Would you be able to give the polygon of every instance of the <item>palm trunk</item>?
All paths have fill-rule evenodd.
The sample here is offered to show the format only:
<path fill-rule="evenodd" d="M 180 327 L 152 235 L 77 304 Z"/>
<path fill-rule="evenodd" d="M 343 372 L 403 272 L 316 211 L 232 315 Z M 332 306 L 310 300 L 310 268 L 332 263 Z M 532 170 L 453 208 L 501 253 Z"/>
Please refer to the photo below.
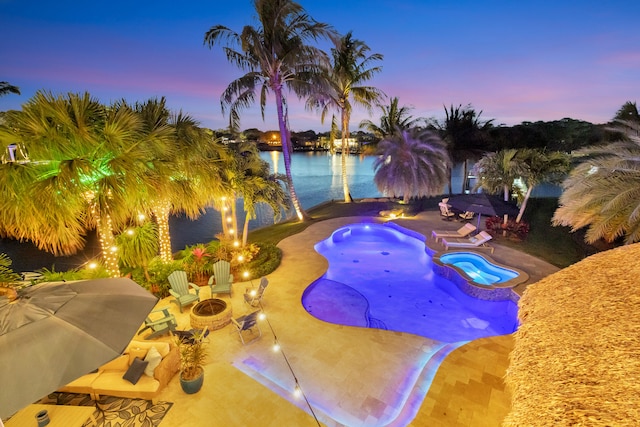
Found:
<path fill-rule="evenodd" d="M 292 149 L 290 141 L 289 134 L 285 121 L 284 116 L 282 96 L 282 92 L 281 88 L 277 87 L 274 90 L 276 101 L 278 120 L 283 152 L 283 157 L 285 169 L 285 174 L 287 182 L 287 186 L 294 209 L 299 220 L 303 221 L 311 219 L 302 207 L 295 191 L 291 171 L 291 155 Z"/>
<path fill-rule="evenodd" d="M 235 193 L 234 194 L 234 195 L 231 199 L 231 215 L 232 221 L 233 233 L 230 233 L 230 237 L 235 241 L 237 240 L 238 231 L 237 222 L 237 213 Z"/>
<path fill-rule="evenodd" d="M 526 208 L 526 206 L 532 192 L 533 186 L 529 186 L 526 193 L 523 201 L 520 207 L 520 209 L 516 219 L 516 223 L 519 223 L 521 220 L 523 215 Z"/>
<path fill-rule="evenodd" d="M 461 194 L 465 194 L 466 190 L 466 186 L 468 173 L 468 163 L 466 158 L 463 162 L 463 178 L 461 188 Z"/>
<path fill-rule="evenodd" d="M 228 235 L 228 225 L 227 221 L 228 215 L 228 211 L 226 198 L 227 197 L 223 198 L 222 203 L 220 208 L 221 220 L 221 225 L 223 237 Z"/>
<path fill-rule="evenodd" d="M 447 172 L 448 178 L 448 193 L 451 198 L 452 194 L 452 171 L 453 165 L 450 165 L 448 168 Z"/>
<path fill-rule="evenodd" d="M 342 149 L 341 160 L 342 178 L 344 197 L 344 202 L 348 203 L 352 202 L 348 184 L 347 169 L 347 163 L 346 161 L 349 154 L 348 137 L 349 139 L 349 131 L 348 127 L 349 119 L 347 110 L 344 107 L 342 110 Z"/>
<path fill-rule="evenodd" d="M 109 215 L 105 214 L 104 220 L 98 215 L 96 219 L 96 226 L 103 258 L 105 268 L 110 277 L 120 277 L 121 275 L 119 270 L 115 239 L 113 233 L 113 227 L 111 219 Z"/>
<path fill-rule="evenodd" d="M 247 243 L 248 235 L 248 227 L 250 219 L 250 215 L 248 211 L 245 216 L 245 220 L 243 228 L 242 239 L 242 247 L 245 247 Z"/>
<path fill-rule="evenodd" d="M 162 262 L 164 263 L 168 263 L 172 261 L 171 237 L 170 236 L 169 225 L 170 203 L 166 202 L 154 204 L 152 213 L 155 217 L 158 228 L 159 255 Z"/>

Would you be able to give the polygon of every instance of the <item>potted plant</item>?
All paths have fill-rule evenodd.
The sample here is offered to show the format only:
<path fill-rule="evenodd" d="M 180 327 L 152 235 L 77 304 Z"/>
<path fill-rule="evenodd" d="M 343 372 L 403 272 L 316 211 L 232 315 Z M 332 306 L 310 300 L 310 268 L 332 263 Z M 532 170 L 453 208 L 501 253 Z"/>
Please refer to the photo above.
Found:
<path fill-rule="evenodd" d="M 180 370 L 180 381 L 183 391 L 188 394 L 192 394 L 197 392 L 201 389 L 204 379 L 204 364 L 208 356 L 208 349 L 205 340 L 207 333 L 207 328 L 200 330 L 192 330 L 188 337 L 177 337 L 177 345 L 179 349 L 181 365 Z"/>

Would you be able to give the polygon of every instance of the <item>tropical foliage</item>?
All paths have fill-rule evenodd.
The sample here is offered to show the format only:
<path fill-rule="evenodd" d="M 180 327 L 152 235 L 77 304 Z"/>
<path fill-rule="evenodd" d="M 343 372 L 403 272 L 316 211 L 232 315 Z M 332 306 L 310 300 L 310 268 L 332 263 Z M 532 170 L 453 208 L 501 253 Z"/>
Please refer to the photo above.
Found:
<path fill-rule="evenodd" d="M 445 144 L 436 133 L 429 130 L 418 128 L 410 129 L 397 129 L 396 133 L 382 140 L 378 145 L 378 157 L 374 163 L 375 176 L 374 181 L 380 192 L 386 195 L 396 197 L 402 196 L 405 204 L 413 197 L 422 197 L 435 195 L 440 193 L 447 180 L 447 171 L 450 166 L 450 160 Z"/>
<path fill-rule="evenodd" d="M 377 73 L 381 71 L 381 66 L 369 66 L 371 64 L 382 60 L 383 56 L 377 53 L 369 54 L 370 48 L 362 41 L 351 37 L 353 33 L 349 32 L 339 40 L 337 47 L 332 49 L 332 66 L 314 88 L 312 93 L 307 97 L 307 107 L 321 111 L 321 122 L 323 123 L 329 110 L 333 109 L 339 111 L 341 116 L 341 161 L 344 202 L 349 203 L 352 199 L 349 190 L 347 172 L 347 156 L 349 152 L 348 140 L 350 136 L 349 127 L 353 103 L 370 110 L 373 104 L 379 101 L 383 95 L 381 91 L 374 87 L 364 85 Z"/>
<path fill-rule="evenodd" d="M 397 128 L 408 129 L 419 126 L 419 122 L 425 119 L 415 118 L 410 114 L 411 108 L 404 106 L 399 106 L 399 98 L 395 97 L 390 100 L 389 105 L 378 105 L 381 111 L 379 125 L 368 119 L 361 121 L 359 127 L 371 133 L 380 140 L 393 134 Z"/>
<path fill-rule="evenodd" d="M 0 81 L 0 96 L 3 96 L 8 94 L 11 93 L 20 95 L 20 91 L 18 87 L 12 85 L 7 82 L 2 81 L 1 83 Z"/>
<path fill-rule="evenodd" d="M 475 173 L 478 178 L 476 189 L 482 189 L 491 194 L 497 194 L 502 193 L 505 201 L 509 200 L 512 193 L 516 194 L 521 203 L 519 212 L 516 218 L 516 223 L 520 222 L 534 188 L 543 182 L 558 183 L 565 177 L 571 167 L 569 154 L 554 151 L 550 152 L 540 149 L 506 149 L 484 155 L 475 166 Z M 522 186 L 527 187 L 524 191 Z"/>
<path fill-rule="evenodd" d="M 463 163 L 463 174 L 462 187 L 460 192 L 464 194 L 468 172 L 468 160 L 478 160 L 487 150 L 488 140 L 488 132 L 492 127 L 493 119 L 484 121 L 480 119 L 482 111 L 476 112 L 470 104 L 463 108 L 462 105 L 455 107 L 451 105 L 448 111 L 445 106 L 445 118 L 444 122 L 436 122 L 436 126 L 439 131 L 442 138 L 446 143 L 452 163 L 448 172 L 448 186 L 449 194 L 453 194 L 452 183 L 452 165 L 458 163 Z"/>
<path fill-rule="evenodd" d="M 610 144 L 582 149 L 575 153 L 576 159 L 580 161 L 563 183 L 563 192 L 559 201 L 560 205 L 553 216 L 553 224 L 568 226 L 574 231 L 586 227 L 585 241 L 592 243 L 600 239 L 612 242 L 621 237 L 628 244 L 640 241 L 640 124 L 627 121 L 624 126 L 614 129 L 625 137 L 621 140 Z"/>
<path fill-rule="evenodd" d="M 291 146 L 285 90 L 290 90 L 301 98 L 306 96 L 312 92 L 312 83 L 328 66 L 328 57 L 324 52 L 308 43 L 317 39 L 334 36 L 334 32 L 328 25 L 317 22 L 311 18 L 299 4 L 290 0 L 253 0 L 257 15 L 258 27 L 245 26 L 240 34 L 227 27 L 220 25 L 213 26 L 205 33 L 204 42 L 210 48 L 219 43 L 226 43 L 223 49 L 228 61 L 247 73 L 229 84 L 221 97 L 222 112 L 228 111 L 230 120 L 230 128 L 235 131 L 239 130 L 240 112 L 254 103 L 259 91 L 259 102 L 263 118 L 268 94 L 272 94 L 275 100 L 282 146 L 287 185 L 294 208 L 299 219 L 304 220 L 308 218 L 296 195 L 291 172 Z"/>

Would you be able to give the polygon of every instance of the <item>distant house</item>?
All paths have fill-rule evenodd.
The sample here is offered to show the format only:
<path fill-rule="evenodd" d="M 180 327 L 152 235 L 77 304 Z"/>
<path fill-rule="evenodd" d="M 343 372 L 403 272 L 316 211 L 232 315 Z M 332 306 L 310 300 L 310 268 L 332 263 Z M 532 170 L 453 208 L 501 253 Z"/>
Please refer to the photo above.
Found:
<path fill-rule="evenodd" d="M 359 144 L 356 138 L 348 138 L 346 141 L 349 149 L 355 152 L 359 150 Z M 333 140 L 333 146 L 336 151 L 340 151 L 342 148 L 342 140 L 341 138 L 337 138 Z"/>

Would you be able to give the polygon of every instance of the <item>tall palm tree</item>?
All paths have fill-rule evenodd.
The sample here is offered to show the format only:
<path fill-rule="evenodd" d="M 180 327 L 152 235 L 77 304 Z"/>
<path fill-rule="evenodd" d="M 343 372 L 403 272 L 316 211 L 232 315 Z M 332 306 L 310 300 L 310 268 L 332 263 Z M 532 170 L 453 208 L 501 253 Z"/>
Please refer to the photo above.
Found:
<path fill-rule="evenodd" d="M 493 119 L 485 121 L 480 119 L 482 112 L 477 113 L 470 104 L 463 108 L 462 105 L 455 107 L 451 105 L 448 111 L 445 106 L 445 121 L 442 123 L 436 123 L 436 127 L 440 130 L 441 136 L 446 142 L 452 162 L 452 166 L 457 163 L 463 162 L 463 176 L 461 192 L 463 193 L 465 189 L 468 172 L 468 160 L 479 159 L 486 151 L 486 133 L 492 126 Z M 452 186 L 452 170 L 450 169 L 448 178 L 449 184 L 449 194 L 451 195 L 453 191 Z"/>
<path fill-rule="evenodd" d="M 397 128 L 406 129 L 417 127 L 423 119 L 419 118 L 415 118 L 410 114 L 411 108 L 404 106 L 399 106 L 399 98 L 395 97 L 390 100 L 390 105 L 379 105 L 381 112 L 380 123 L 376 125 L 373 121 L 366 119 L 360 122 L 359 127 L 373 134 L 380 140 L 393 134 Z"/>
<path fill-rule="evenodd" d="M 562 185 L 564 190 L 559 200 L 560 205 L 554 214 L 552 221 L 554 225 L 570 226 L 573 231 L 587 227 L 585 238 L 586 242 L 593 243 L 602 238 L 610 242 L 622 237 L 627 245 L 640 241 L 640 171 L 640 138 L 638 134 L 640 125 L 626 122 L 627 127 L 616 130 L 626 136 L 620 141 L 601 146 L 586 148 L 578 151 L 574 154 L 581 162 L 576 166 Z"/>
<path fill-rule="evenodd" d="M 250 106 L 255 100 L 258 90 L 260 107 L 263 117 L 268 93 L 272 93 L 275 99 L 288 189 L 297 215 L 301 221 L 309 218 L 302 207 L 296 194 L 291 173 L 291 156 L 292 150 L 284 90 L 289 89 L 300 97 L 304 97 L 310 93 L 313 76 L 319 74 L 327 65 L 328 59 L 325 53 L 307 43 L 326 37 L 332 37 L 334 33 L 328 25 L 319 23 L 312 19 L 298 3 L 290 0 L 254 0 L 259 26 L 245 26 L 240 34 L 222 25 L 213 26 L 205 33 L 204 42 L 210 48 L 221 41 L 227 43 L 223 48 L 226 58 L 247 74 L 230 83 L 221 96 L 221 104 L 224 112 L 229 109 L 230 129 L 237 131 L 239 127 L 240 111 Z"/>
<path fill-rule="evenodd" d="M 341 115 L 341 158 L 343 190 L 345 203 L 352 201 L 348 184 L 346 160 L 349 153 L 348 140 L 350 136 L 349 126 L 353 103 L 364 107 L 369 111 L 373 104 L 378 102 L 384 94 L 375 87 L 362 85 L 382 70 L 380 66 L 371 66 L 369 65 L 384 58 L 380 53 L 369 54 L 370 48 L 362 41 L 351 37 L 353 33 L 349 32 L 339 40 L 337 47 L 332 48 L 332 66 L 307 99 L 307 107 L 321 110 L 321 120 L 323 124 L 327 113 L 331 110 L 338 110 Z"/>
<path fill-rule="evenodd" d="M 431 196 L 440 193 L 446 182 L 450 160 L 445 144 L 436 133 L 425 129 L 414 128 L 410 129 L 397 129 L 396 133 L 382 140 L 378 145 L 379 156 L 374 163 L 375 176 L 374 182 L 381 193 L 394 197 L 402 196 L 404 202 L 408 203 L 411 197 Z"/>
<path fill-rule="evenodd" d="M 18 87 L 12 85 L 7 82 L 2 81 L 1 83 L 0 81 L 0 96 L 3 96 L 8 94 L 11 93 L 20 95 L 20 91 Z"/>
<path fill-rule="evenodd" d="M 137 103 L 135 109 L 144 124 L 140 147 L 147 147 L 145 166 L 141 180 L 146 186 L 143 193 L 144 211 L 153 215 L 157 224 L 160 257 L 163 262 L 170 262 L 172 258 L 171 239 L 169 227 L 169 218 L 171 214 L 182 213 L 192 220 L 204 213 L 205 208 L 219 193 L 220 182 L 218 174 L 222 163 L 220 153 L 223 149 L 221 145 L 216 143 L 200 128 L 195 120 L 181 112 L 171 113 L 166 106 L 165 97 L 158 99 L 151 99 L 144 103 Z"/>

